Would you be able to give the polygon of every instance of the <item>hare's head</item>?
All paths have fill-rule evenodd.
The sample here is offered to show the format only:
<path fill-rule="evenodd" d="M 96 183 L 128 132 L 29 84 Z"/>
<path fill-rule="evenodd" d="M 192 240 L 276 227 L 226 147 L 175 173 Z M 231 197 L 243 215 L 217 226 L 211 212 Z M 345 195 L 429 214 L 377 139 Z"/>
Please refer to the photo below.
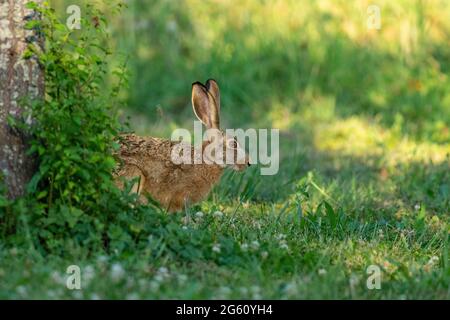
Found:
<path fill-rule="evenodd" d="M 195 115 L 207 127 L 208 141 L 204 146 L 204 159 L 210 163 L 215 163 L 224 166 L 229 166 L 236 170 L 243 170 L 250 165 L 249 158 L 244 148 L 241 147 L 235 137 L 226 135 L 225 132 L 220 130 L 220 94 L 217 82 L 212 79 L 208 79 L 205 85 L 199 82 L 192 83 L 192 103 Z"/>

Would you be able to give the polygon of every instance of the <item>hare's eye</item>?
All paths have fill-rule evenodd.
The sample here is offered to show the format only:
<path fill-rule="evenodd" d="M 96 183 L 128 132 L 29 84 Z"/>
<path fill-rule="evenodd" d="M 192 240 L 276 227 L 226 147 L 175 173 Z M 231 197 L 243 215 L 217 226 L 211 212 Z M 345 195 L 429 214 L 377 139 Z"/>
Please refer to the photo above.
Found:
<path fill-rule="evenodd" d="M 227 143 L 228 147 L 233 149 L 237 149 L 238 145 L 236 140 L 232 139 L 228 140 Z"/>

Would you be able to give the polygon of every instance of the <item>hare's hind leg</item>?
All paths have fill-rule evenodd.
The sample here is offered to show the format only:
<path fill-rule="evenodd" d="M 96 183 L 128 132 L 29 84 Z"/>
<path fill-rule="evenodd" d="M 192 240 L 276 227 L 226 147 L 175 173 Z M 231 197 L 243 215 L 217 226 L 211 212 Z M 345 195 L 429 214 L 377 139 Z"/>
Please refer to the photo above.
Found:
<path fill-rule="evenodd" d="M 131 192 L 140 194 L 143 190 L 145 182 L 145 177 L 141 170 L 137 167 L 134 166 L 130 166 L 123 169 L 119 173 L 116 178 L 116 184 L 120 189 L 124 188 L 123 178 L 124 180 L 124 178 L 129 181 L 137 178 L 137 181 L 135 181 L 132 187 Z"/>
<path fill-rule="evenodd" d="M 141 170 L 138 168 L 133 168 L 135 169 L 131 172 L 130 176 L 132 179 L 136 179 L 137 177 L 137 181 L 134 184 L 131 191 L 140 195 L 141 195 L 142 192 L 145 184 L 145 177 Z"/>
<path fill-rule="evenodd" d="M 143 190 L 144 192 L 145 181 L 145 177 L 141 170 L 138 168 L 134 168 L 131 175 L 129 176 L 133 179 L 137 179 L 132 188 L 131 192 L 136 193 L 139 195 L 139 201 L 143 204 L 147 204 L 148 202 L 147 198 L 144 195 Z"/>

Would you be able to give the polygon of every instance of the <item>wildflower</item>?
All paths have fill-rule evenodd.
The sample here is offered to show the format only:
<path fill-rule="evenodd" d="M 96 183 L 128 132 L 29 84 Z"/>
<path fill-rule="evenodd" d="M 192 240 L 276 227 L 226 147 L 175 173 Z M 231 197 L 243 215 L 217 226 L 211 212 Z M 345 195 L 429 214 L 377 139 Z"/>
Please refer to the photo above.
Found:
<path fill-rule="evenodd" d="M 432 256 L 429 260 L 424 266 L 424 270 L 427 272 L 429 272 L 433 267 L 439 260 L 439 257 L 435 256 Z"/>
<path fill-rule="evenodd" d="M 89 265 L 84 268 L 83 277 L 83 279 L 86 283 L 87 285 L 95 276 L 95 269 L 90 265 Z"/>
<path fill-rule="evenodd" d="M 150 284 L 150 289 L 154 291 L 158 290 L 160 286 L 160 282 L 156 281 L 151 281 Z"/>
<path fill-rule="evenodd" d="M 100 300 L 100 296 L 98 294 L 94 293 L 92 295 L 91 293 L 90 299 L 93 300 Z"/>
<path fill-rule="evenodd" d="M 131 293 L 126 296 L 126 300 L 138 300 L 139 298 L 138 294 L 134 293 Z"/>
<path fill-rule="evenodd" d="M 157 271 L 155 276 L 154 279 L 157 282 L 162 282 L 167 278 L 169 277 L 169 270 L 165 267 L 160 267 Z"/>
<path fill-rule="evenodd" d="M 140 288 L 145 289 L 147 285 L 147 280 L 145 279 L 139 279 L 138 282 L 138 284 Z"/>
<path fill-rule="evenodd" d="M 16 292 L 21 296 L 23 297 L 26 296 L 26 295 L 28 292 L 27 288 L 25 286 L 21 285 L 16 288 Z"/>
<path fill-rule="evenodd" d="M 354 287 L 359 284 L 360 280 L 360 278 L 356 275 L 352 275 L 350 278 L 349 282 L 351 287 Z"/>
<path fill-rule="evenodd" d="M 176 21 L 172 19 L 173 20 L 169 20 L 166 24 L 166 30 L 170 32 L 171 33 L 176 33 L 176 32 L 178 28 L 177 22 Z"/>
<path fill-rule="evenodd" d="M 240 292 L 243 296 L 247 296 L 248 294 L 248 289 L 246 287 L 242 287 L 238 290 L 240 290 Z"/>
<path fill-rule="evenodd" d="M 177 276 L 179 282 L 182 283 L 186 282 L 188 278 L 187 275 L 181 274 L 179 276 L 178 274 L 178 278 Z"/>
<path fill-rule="evenodd" d="M 61 275 L 59 272 L 55 271 L 53 273 L 52 271 L 51 277 L 54 282 L 59 284 L 63 284 L 65 283 L 65 279 Z"/>
<path fill-rule="evenodd" d="M 75 299 L 80 300 L 83 298 L 83 295 L 81 291 L 79 290 L 74 290 L 72 294 Z"/>
<path fill-rule="evenodd" d="M 252 286 L 250 289 L 250 290 L 252 293 L 252 298 L 256 300 L 260 300 L 262 298 L 260 292 L 261 291 L 259 286 Z"/>
<path fill-rule="evenodd" d="M 220 287 L 219 290 L 220 294 L 224 296 L 229 296 L 227 295 L 231 294 L 232 290 L 228 287 Z"/>
<path fill-rule="evenodd" d="M 277 233 L 276 239 L 278 240 L 282 240 L 286 238 L 286 235 L 282 233 L 278 234 Z"/>
<path fill-rule="evenodd" d="M 200 219 L 203 218 L 204 214 L 203 212 L 199 211 L 195 214 L 196 217 Z"/>
<path fill-rule="evenodd" d="M 285 293 L 290 296 L 295 295 L 298 293 L 298 288 L 296 283 L 294 282 L 290 282 L 292 283 L 288 283 L 284 289 Z"/>
<path fill-rule="evenodd" d="M 284 240 L 282 240 L 279 242 L 281 250 L 282 249 L 288 250 L 289 248 L 288 244 L 287 244 L 286 240 L 282 239 Z"/>
<path fill-rule="evenodd" d="M 327 270 L 322 268 L 318 270 L 318 273 L 321 277 L 322 276 L 327 274 Z"/>
<path fill-rule="evenodd" d="M 101 255 L 97 257 L 97 261 L 100 263 L 106 263 L 108 261 L 108 257 L 104 255 Z"/>
<path fill-rule="evenodd" d="M 260 287 L 255 285 L 253 285 L 252 287 L 251 285 L 250 291 L 254 293 L 259 293 L 260 291 Z"/>
<path fill-rule="evenodd" d="M 414 210 L 418 211 L 418 209 L 419 211 L 421 207 L 420 204 L 415 204 L 414 206 Z"/>
<path fill-rule="evenodd" d="M 184 225 L 182 226 L 182 230 L 188 230 L 188 227 Z"/>
<path fill-rule="evenodd" d="M 165 267 L 160 267 L 157 272 L 163 275 L 169 274 L 168 273 L 168 269 Z"/>
<path fill-rule="evenodd" d="M 428 262 L 428 264 L 433 264 L 433 265 L 439 261 L 439 257 L 437 256 L 432 256 Z"/>
<path fill-rule="evenodd" d="M 213 214 L 214 217 L 217 218 L 222 218 L 223 216 L 223 212 L 219 211 L 215 211 Z"/>
<path fill-rule="evenodd" d="M 214 244 L 212 248 L 212 251 L 218 253 L 222 252 L 221 251 L 221 249 L 220 244 Z"/>
<path fill-rule="evenodd" d="M 156 274 L 154 277 L 154 280 L 159 283 L 164 281 L 164 276 L 160 274 Z"/>
<path fill-rule="evenodd" d="M 125 271 L 121 264 L 117 263 L 114 263 L 111 268 L 111 277 L 114 281 L 118 281 L 122 279 L 124 277 L 125 273 Z"/>
<path fill-rule="evenodd" d="M 240 245 L 240 249 L 244 252 L 248 251 L 248 244 L 246 243 L 244 243 Z"/>
<path fill-rule="evenodd" d="M 252 241 L 251 245 L 252 249 L 257 250 L 259 247 L 259 242 L 255 240 L 256 241 Z"/>
<path fill-rule="evenodd" d="M 268 256 L 268 252 L 267 251 L 263 251 L 261 254 L 262 259 L 266 259 Z"/>
<path fill-rule="evenodd" d="M 47 293 L 47 297 L 51 299 L 55 299 L 56 297 L 56 292 L 53 290 L 48 290 Z"/>

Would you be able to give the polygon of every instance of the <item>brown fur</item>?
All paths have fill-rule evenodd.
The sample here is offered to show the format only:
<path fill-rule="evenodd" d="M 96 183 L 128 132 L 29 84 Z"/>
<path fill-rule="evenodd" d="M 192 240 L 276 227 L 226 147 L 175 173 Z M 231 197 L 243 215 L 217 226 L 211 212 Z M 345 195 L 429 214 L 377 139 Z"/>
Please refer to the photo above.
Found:
<path fill-rule="evenodd" d="M 149 195 L 170 212 L 180 211 L 189 205 L 201 201 L 219 180 L 224 170 L 223 166 L 216 164 L 207 164 L 203 162 L 199 164 L 174 164 L 171 159 L 172 147 L 181 142 L 152 137 L 140 137 L 134 134 L 127 134 L 120 137 L 120 148 L 118 155 L 122 163 L 115 174 L 117 186 L 123 187 L 123 178 L 128 179 L 139 178 L 132 191 L 141 195 L 141 202 L 147 201 L 143 195 Z M 192 102 L 195 114 L 207 128 L 219 128 L 220 97 L 219 88 L 216 82 L 210 78 L 205 85 L 197 82 L 192 85 Z M 242 170 L 249 165 L 247 156 L 247 163 L 233 166 L 234 170 Z M 201 147 L 203 151 L 210 142 L 206 140 Z M 220 139 L 231 139 L 220 132 Z M 194 147 L 191 147 L 192 160 L 194 153 Z"/>
<path fill-rule="evenodd" d="M 223 168 L 216 164 L 184 164 L 176 165 L 171 160 L 171 147 L 178 143 L 163 139 L 151 137 L 140 137 L 133 134 L 121 136 L 121 144 L 119 156 L 123 162 L 122 166 L 116 174 L 118 178 L 123 177 L 130 179 L 137 177 L 141 179 L 134 186 L 133 191 L 143 195 L 148 194 L 170 212 L 179 211 L 183 209 L 187 205 L 199 202 L 208 194 L 211 189 L 219 180 L 223 172 Z M 116 179 L 119 188 L 123 186 L 123 182 L 119 179 Z M 204 142 L 203 147 L 204 148 L 208 142 Z"/>

